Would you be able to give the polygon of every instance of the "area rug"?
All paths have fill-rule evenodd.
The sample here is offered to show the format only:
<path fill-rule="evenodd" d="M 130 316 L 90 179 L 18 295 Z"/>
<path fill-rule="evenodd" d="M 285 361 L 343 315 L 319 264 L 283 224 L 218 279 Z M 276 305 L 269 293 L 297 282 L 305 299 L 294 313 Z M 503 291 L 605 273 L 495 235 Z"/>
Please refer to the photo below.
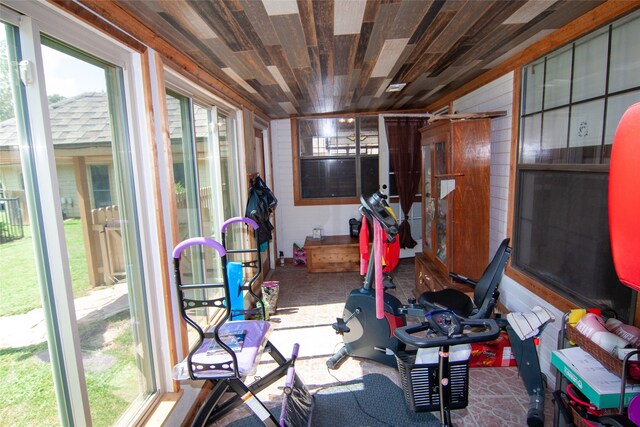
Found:
<path fill-rule="evenodd" d="M 408 409 L 405 403 L 402 390 L 383 374 L 369 374 L 360 379 L 351 381 L 323 389 L 315 393 L 315 407 L 311 424 L 312 427 L 381 427 L 386 426 L 419 427 L 434 427 L 442 425 L 436 416 L 430 413 L 415 413 Z M 228 425 L 234 427 L 250 427 L 263 425 L 257 417 L 253 416 L 241 419 Z M 273 412 L 277 419 L 280 413 L 280 407 L 276 407 Z"/>

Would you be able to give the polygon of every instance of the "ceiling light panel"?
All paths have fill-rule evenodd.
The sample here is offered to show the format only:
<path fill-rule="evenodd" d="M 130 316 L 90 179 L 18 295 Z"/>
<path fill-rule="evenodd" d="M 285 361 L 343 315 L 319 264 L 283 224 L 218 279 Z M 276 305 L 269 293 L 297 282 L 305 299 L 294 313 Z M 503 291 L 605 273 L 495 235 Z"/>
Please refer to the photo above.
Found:
<path fill-rule="evenodd" d="M 334 35 L 360 34 L 366 4 L 366 0 L 351 0 L 349 1 L 339 1 L 334 3 Z"/>
<path fill-rule="evenodd" d="M 386 40 L 382 48 L 370 77 L 387 77 L 402 54 L 409 40 L 407 37 L 402 39 L 392 39 Z"/>

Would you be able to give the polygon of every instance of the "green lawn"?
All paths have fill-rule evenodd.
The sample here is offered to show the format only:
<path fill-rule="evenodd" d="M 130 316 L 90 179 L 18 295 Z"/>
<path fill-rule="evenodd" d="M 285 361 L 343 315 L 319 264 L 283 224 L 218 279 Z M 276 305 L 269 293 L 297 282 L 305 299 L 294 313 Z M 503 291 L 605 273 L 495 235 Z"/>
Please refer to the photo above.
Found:
<path fill-rule="evenodd" d="M 30 227 L 25 226 L 24 230 L 25 234 L 24 238 L 6 243 L 0 245 L 0 316 L 5 316 L 25 313 L 35 308 L 41 307 L 40 289 L 38 285 L 33 244 Z M 80 219 L 69 219 L 64 222 L 64 229 L 69 257 L 69 261 L 72 279 L 74 296 L 78 297 L 86 294 L 89 290 L 88 274 Z"/>
<path fill-rule="evenodd" d="M 104 321 L 98 322 L 83 328 L 81 332 L 82 350 L 93 426 L 110 426 L 114 424 L 138 394 L 137 373 L 128 311 Z M 60 424 L 58 416 L 46 343 L 15 349 L 0 350 L 0 390 L 5 390 L 0 395 L 0 426 L 55 426 Z M 107 342 L 100 339 L 105 331 L 115 331 L 116 337 Z"/>
<path fill-rule="evenodd" d="M 139 394 L 138 375 L 128 310 L 109 319 L 82 326 L 79 332 L 93 426 L 112 426 Z M 0 422 L 0 426 L 56 426 L 60 424 L 53 384 L 51 367 L 46 343 L 25 347 L 0 350 L 0 391 Z M 40 290 L 35 269 L 33 241 L 30 228 L 25 226 L 25 238 L 0 245 L 0 316 L 22 314 L 41 306 Z M 74 297 L 85 295 L 90 289 L 80 219 L 71 219 L 64 222 L 64 229 L 68 252 Z M 52 260 L 60 258 L 53 254 Z"/>

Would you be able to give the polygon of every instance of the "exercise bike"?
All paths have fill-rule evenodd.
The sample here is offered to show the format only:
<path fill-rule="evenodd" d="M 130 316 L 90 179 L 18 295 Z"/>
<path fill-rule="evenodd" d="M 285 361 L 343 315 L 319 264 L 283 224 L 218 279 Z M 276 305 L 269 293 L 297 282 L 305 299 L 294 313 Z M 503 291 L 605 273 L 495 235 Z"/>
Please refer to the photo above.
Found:
<path fill-rule="evenodd" d="M 448 308 L 462 318 L 478 320 L 491 317 L 494 308 L 499 298 L 498 286 L 502 278 L 505 266 L 511 251 L 508 245 L 510 239 L 504 239 L 480 279 L 476 281 L 454 273 L 449 273 L 453 280 L 470 285 L 474 287 L 474 297 L 470 298 L 461 292 L 453 289 L 447 289 L 437 292 L 424 292 L 417 300 L 410 297 L 408 304 L 404 304 L 394 296 L 385 292 L 386 288 L 374 289 L 373 283 L 374 273 L 374 263 L 370 261 L 362 286 L 350 292 L 346 302 L 342 318 L 338 318 L 332 326 L 336 333 L 343 336 L 343 346 L 326 361 L 328 369 L 337 369 L 347 356 L 375 361 L 393 367 L 397 367 L 396 354 L 405 350 L 407 346 L 393 334 L 395 330 L 406 326 L 408 316 L 424 319 L 429 311 Z M 522 341 L 504 319 L 495 319 L 501 327 L 507 330 L 524 385 L 530 398 L 530 404 L 527 415 L 527 422 L 530 427 L 538 427 L 544 425 L 544 379 L 540 370 L 537 352 L 533 337 Z M 382 227 L 389 239 L 394 239 L 398 232 L 398 224 L 389 211 L 385 195 L 379 191 L 368 198 L 362 197 L 360 211 L 370 222 L 377 221 Z M 384 313 L 382 318 L 376 317 L 376 292 L 382 293 Z"/>
<path fill-rule="evenodd" d="M 406 325 L 407 308 L 398 298 L 385 292 L 386 288 L 381 292 L 383 296 L 384 318 L 380 319 L 376 318 L 376 290 L 374 286 L 375 269 L 374 254 L 374 247 L 362 286 L 351 291 L 346 301 L 342 319 L 338 318 L 332 326 L 336 333 L 343 337 L 343 346 L 325 362 L 330 369 L 337 369 L 347 356 L 372 360 L 396 368 L 395 352 L 404 350 L 404 344 L 394 337 L 393 333 L 396 328 Z M 372 224 L 376 221 L 381 225 L 388 239 L 394 239 L 398 233 L 398 223 L 388 210 L 389 206 L 386 201 L 386 195 L 378 191 L 368 198 L 361 196 L 361 203 L 360 212 Z M 419 316 L 424 316 L 424 311 L 415 306 Z"/>
<path fill-rule="evenodd" d="M 335 332 L 343 337 L 343 346 L 330 357 L 326 363 L 329 369 L 338 369 L 346 357 L 362 358 L 375 361 L 396 368 L 396 360 L 394 354 L 405 349 L 405 345 L 393 335 L 395 329 L 407 325 L 407 315 L 423 319 L 425 314 L 435 309 L 449 308 L 461 316 L 474 319 L 490 317 L 499 295 L 497 288 L 509 254 L 508 239 L 504 240 L 480 280 L 474 281 L 461 275 L 449 273 L 453 279 L 476 287 L 473 302 L 464 294 L 456 290 L 448 289 L 438 292 L 426 292 L 417 300 L 411 297 L 405 305 L 396 297 L 387 293 L 387 286 L 374 287 L 375 266 L 374 260 L 375 244 L 362 286 L 351 291 L 346 301 L 343 316 L 331 325 Z M 379 224 L 390 242 L 395 238 L 399 231 L 396 219 L 390 212 L 390 208 L 386 200 L 387 196 L 379 191 L 368 197 L 361 196 L 360 212 L 372 224 Z M 375 310 L 381 305 L 384 309 L 383 317 Z"/>

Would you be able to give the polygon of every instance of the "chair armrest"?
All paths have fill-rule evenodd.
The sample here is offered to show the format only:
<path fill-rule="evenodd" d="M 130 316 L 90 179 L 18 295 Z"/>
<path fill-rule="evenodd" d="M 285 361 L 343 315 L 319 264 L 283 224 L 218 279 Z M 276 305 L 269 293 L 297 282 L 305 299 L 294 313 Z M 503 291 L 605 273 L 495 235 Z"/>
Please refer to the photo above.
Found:
<path fill-rule="evenodd" d="M 477 282 L 464 276 L 451 272 L 449 272 L 449 276 L 453 278 L 456 281 L 462 283 L 467 284 L 474 287 L 477 285 Z"/>

